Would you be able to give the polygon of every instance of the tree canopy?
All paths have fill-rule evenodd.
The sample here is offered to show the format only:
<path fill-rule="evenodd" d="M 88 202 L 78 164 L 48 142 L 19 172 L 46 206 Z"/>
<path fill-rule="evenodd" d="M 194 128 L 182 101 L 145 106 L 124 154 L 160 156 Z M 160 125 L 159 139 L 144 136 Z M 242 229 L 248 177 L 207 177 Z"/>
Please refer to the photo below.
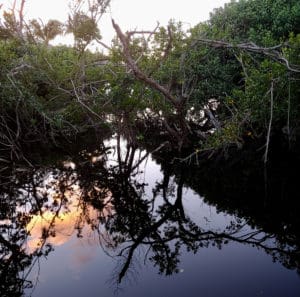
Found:
<path fill-rule="evenodd" d="M 248 143 L 260 143 L 264 148 L 266 162 L 272 139 L 280 138 L 283 144 L 291 149 L 297 146 L 299 139 L 299 117 L 300 33 L 300 2 L 295 0 L 247 0 L 233 1 L 213 11 L 208 21 L 200 23 L 188 31 L 183 30 L 181 23 L 171 21 L 167 27 L 160 26 L 148 31 L 123 32 L 116 22 L 112 22 L 116 35 L 110 46 L 101 42 L 101 31 L 98 26 L 99 20 L 109 7 L 110 0 L 94 1 L 72 1 L 68 20 L 64 24 L 54 19 L 44 24 L 41 20 L 24 20 L 23 9 L 26 1 L 20 1 L 20 7 L 5 11 L 0 22 L 0 80 L 0 126 L 1 150 L 6 153 L 5 161 L 15 157 L 22 158 L 25 147 L 34 143 L 57 143 L 61 137 L 67 138 L 92 127 L 107 127 L 113 130 L 120 129 L 134 141 L 144 137 L 145 130 L 152 128 L 160 135 L 166 135 L 175 149 L 192 148 L 196 153 L 207 150 L 224 152 L 233 147 L 239 148 Z M 74 47 L 49 45 L 57 35 L 71 33 L 74 37 Z M 87 48 L 93 40 L 106 48 L 103 52 L 92 52 Z"/>

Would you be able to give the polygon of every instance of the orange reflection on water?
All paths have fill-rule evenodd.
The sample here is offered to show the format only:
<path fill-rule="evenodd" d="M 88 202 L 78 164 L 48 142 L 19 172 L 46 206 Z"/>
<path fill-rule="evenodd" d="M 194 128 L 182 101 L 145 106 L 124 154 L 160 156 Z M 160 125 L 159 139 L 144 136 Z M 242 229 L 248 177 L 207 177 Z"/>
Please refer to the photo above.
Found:
<path fill-rule="evenodd" d="M 72 185 L 63 193 L 62 197 L 60 197 L 52 191 L 50 195 L 50 200 L 53 201 L 53 207 L 49 206 L 38 215 L 34 215 L 26 226 L 26 230 L 30 235 L 29 239 L 26 244 L 26 248 L 29 254 L 42 247 L 46 243 L 56 246 L 63 245 L 76 235 L 80 234 L 83 239 L 91 243 L 92 234 L 99 230 L 100 219 L 102 220 L 113 213 L 113 208 L 110 202 L 111 194 L 108 192 L 103 202 L 105 206 L 101 211 L 82 201 L 82 191 L 78 185 Z M 94 187 L 93 191 L 101 191 L 101 189 Z"/>

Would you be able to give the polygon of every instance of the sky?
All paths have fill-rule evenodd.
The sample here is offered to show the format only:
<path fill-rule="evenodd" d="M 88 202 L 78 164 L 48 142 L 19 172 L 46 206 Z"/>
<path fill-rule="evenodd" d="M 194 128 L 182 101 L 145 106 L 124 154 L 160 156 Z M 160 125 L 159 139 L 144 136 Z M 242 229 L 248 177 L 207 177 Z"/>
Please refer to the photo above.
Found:
<path fill-rule="evenodd" d="M 174 19 L 183 23 L 186 28 L 196 25 L 196 24 L 209 18 L 209 14 L 213 9 L 224 5 L 228 0 L 185 0 L 181 1 L 171 0 L 111 0 L 111 7 L 110 12 L 106 14 L 100 24 L 101 35 L 106 43 L 109 43 L 114 34 L 110 21 L 111 17 L 119 24 L 123 31 L 129 30 L 140 29 L 150 30 L 155 28 L 158 20 L 161 25 L 166 25 L 170 19 Z M 36 18 L 40 18 L 44 21 L 51 19 L 57 19 L 63 21 L 67 20 L 68 10 L 68 4 L 70 0 L 26 0 L 25 9 L 25 16 L 27 19 Z M 11 6 L 14 0 L 0 0 L 0 5 L 3 4 L 2 10 Z M 57 42 L 64 42 L 62 39 Z"/>

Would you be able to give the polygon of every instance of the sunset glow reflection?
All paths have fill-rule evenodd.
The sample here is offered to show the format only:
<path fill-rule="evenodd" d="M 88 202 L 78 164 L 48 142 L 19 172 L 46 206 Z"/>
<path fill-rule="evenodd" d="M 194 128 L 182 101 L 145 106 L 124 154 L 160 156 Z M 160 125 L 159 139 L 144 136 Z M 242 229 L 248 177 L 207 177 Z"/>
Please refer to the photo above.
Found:
<path fill-rule="evenodd" d="M 111 196 L 107 190 L 106 195 L 102 202 L 104 206 L 101 210 L 96 209 L 89 204 L 83 201 L 83 194 L 82 190 L 78 185 L 69 183 L 72 185 L 66 187 L 66 190 L 62 193 L 59 192 L 59 183 L 51 183 L 55 185 L 51 189 L 47 191 L 48 201 L 43 207 L 39 215 L 33 215 L 26 227 L 26 230 L 30 235 L 29 239 L 26 244 L 26 249 L 28 253 L 32 253 L 46 244 L 57 246 L 63 245 L 75 236 L 82 238 L 90 241 L 92 234 L 99 231 L 100 219 L 102 223 L 105 218 L 113 213 L 113 208 L 110 202 Z M 100 192 L 103 190 L 94 185 L 93 191 Z"/>

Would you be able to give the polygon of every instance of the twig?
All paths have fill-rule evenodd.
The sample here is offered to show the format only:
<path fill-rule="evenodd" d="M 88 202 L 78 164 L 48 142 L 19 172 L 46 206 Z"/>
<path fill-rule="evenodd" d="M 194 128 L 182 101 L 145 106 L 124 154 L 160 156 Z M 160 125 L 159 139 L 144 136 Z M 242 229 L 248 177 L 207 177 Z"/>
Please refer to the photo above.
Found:
<path fill-rule="evenodd" d="M 266 164 L 268 160 L 268 156 L 269 146 L 271 130 L 273 118 L 273 107 L 274 103 L 273 96 L 274 87 L 274 83 L 273 79 L 271 83 L 270 94 L 270 118 L 268 127 L 267 138 L 266 147 L 264 157 L 264 164 Z"/>
<path fill-rule="evenodd" d="M 132 172 L 149 156 L 150 153 L 151 155 L 157 152 L 170 143 L 167 141 L 166 141 L 163 143 L 158 147 L 149 153 L 147 153 L 136 163 L 138 164 L 134 164 L 136 165 L 132 167 Z"/>
<path fill-rule="evenodd" d="M 289 78 L 288 87 L 288 108 L 287 113 L 288 111 L 287 118 L 287 131 L 288 139 L 289 149 L 291 144 L 290 141 L 291 143 L 290 127 L 290 115 L 291 101 L 290 103 L 291 97 L 291 85 L 290 80 Z"/>
<path fill-rule="evenodd" d="M 76 97 L 78 102 L 91 113 L 101 120 L 103 119 L 96 113 L 91 109 L 84 103 L 82 102 L 78 93 L 74 84 L 73 80 L 71 80 L 72 85 L 73 87 L 74 93 Z"/>
<path fill-rule="evenodd" d="M 236 54 L 234 54 L 237 60 L 241 65 L 243 70 L 243 72 L 246 78 L 247 78 L 249 77 L 245 66 L 243 61 L 242 57 L 240 57 Z"/>

